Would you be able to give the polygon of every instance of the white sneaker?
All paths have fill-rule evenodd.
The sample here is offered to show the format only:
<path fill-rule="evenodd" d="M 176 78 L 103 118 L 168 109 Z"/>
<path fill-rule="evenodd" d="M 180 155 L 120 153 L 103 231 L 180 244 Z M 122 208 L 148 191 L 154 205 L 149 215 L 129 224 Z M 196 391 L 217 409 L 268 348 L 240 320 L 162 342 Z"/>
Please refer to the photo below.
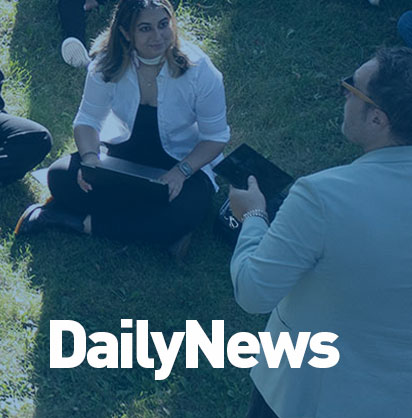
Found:
<path fill-rule="evenodd" d="M 61 52 L 63 60 L 69 65 L 75 67 L 87 67 L 91 61 L 91 60 L 85 47 L 82 42 L 78 39 L 73 37 L 69 37 L 64 40 L 61 46 Z"/>

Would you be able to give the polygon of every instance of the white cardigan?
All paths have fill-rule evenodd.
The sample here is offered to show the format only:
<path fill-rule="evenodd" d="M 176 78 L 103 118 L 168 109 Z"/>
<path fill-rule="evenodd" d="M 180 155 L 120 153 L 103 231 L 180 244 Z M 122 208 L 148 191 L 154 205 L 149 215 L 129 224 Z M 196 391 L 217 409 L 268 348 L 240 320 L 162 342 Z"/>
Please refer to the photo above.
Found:
<path fill-rule="evenodd" d="M 182 76 L 175 78 L 171 77 L 167 61 L 163 66 L 156 80 L 158 89 L 158 124 L 160 137 L 163 148 L 169 155 L 178 160 L 184 159 L 200 141 L 208 141 L 227 142 L 230 137 L 230 131 L 226 119 L 226 106 L 222 74 L 215 67 L 207 55 L 194 45 L 184 42 L 182 48 L 193 64 Z M 101 73 L 95 71 L 95 62 L 91 62 L 87 76 L 82 100 L 73 126 L 83 125 L 92 126 L 100 135 L 100 140 L 114 144 L 124 142 L 130 137 L 140 102 L 140 91 L 135 67 L 131 64 L 121 78 L 115 82 L 104 82 Z M 212 168 L 223 158 L 220 154 L 216 159 L 202 168 L 209 177 L 217 189 Z"/>

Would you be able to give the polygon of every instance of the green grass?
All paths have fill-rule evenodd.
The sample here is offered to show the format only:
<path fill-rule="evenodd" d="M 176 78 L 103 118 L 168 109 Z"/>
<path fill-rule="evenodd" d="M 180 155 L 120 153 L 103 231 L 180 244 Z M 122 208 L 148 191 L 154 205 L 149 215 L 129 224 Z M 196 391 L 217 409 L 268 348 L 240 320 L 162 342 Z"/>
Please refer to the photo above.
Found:
<path fill-rule="evenodd" d="M 117 242 L 54 231 L 16 240 L 11 233 L 18 216 L 29 203 L 46 198 L 47 192 L 28 176 L 23 180 L 0 190 L 0 417 L 144 417 L 242 417 L 246 410 L 251 386 L 247 370 L 236 369 L 227 364 L 223 370 L 214 369 L 203 359 L 198 370 L 186 370 L 182 351 L 168 380 L 156 383 L 152 371 L 135 366 L 133 370 L 96 370 L 85 365 L 69 370 L 49 369 L 49 320 L 54 319 L 72 319 L 80 322 L 88 332 L 107 331 L 120 336 L 120 318 L 148 319 L 151 330 L 162 331 L 167 335 L 184 328 L 186 319 L 196 319 L 210 333 L 212 319 L 225 319 L 227 337 L 239 331 L 262 331 L 267 317 L 246 315 L 234 303 L 228 267 L 232 250 L 212 236 L 213 213 L 196 233 L 186 261 L 178 264 L 163 250 L 142 244 L 127 245 Z M 411 5 L 408 1 L 384 1 L 380 9 L 372 8 L 366 0 L 205 0 L 179 2 L 179 13 L 187 37 L 195 40 L 209 53 L 220 70 L 224 73 L 232 140 L 227 151 L 246 141 L 295 177 L 351 161 L 360 151 L 347 143 L 340 133 L 343 99 L 339 97 L 337 80 L 351 73 L 380 46 L 401 43 L 396 34 L 396 18 Z M 58 157 L 74 149 L 71 124 L 81 97 L 85 71 L 72 69 L 64 64 L 58 54 L 61 38 L 55 0 L 0 0 L 0 66 L 8 78 L 4 90 L 8 111 L 31 118 L 48 127 L 54 136 L 54 148 L 42 165 L 47 166 Z M 89 36 L 94 36 L 110 18 L 110 3 L 90 15 L 88 28 Z M 215 211 L 225 197 L 225 185 L 215 199 Z"/>

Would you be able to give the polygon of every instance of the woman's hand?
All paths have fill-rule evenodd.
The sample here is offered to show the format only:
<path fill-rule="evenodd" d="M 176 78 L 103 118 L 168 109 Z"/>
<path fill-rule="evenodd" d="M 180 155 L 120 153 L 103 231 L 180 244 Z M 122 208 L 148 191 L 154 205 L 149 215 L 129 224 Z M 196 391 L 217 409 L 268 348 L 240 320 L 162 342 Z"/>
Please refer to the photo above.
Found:
<path fill-rule="evenodd" d="M 78 171 L 77 178 L 77 182 L 79 186 L 83 191 L 87 193 L 92 190 L 92 186 L 83 179 L 82 172 L 80 168 Z"/>
<path fill-rule="evenodd" d="M 92 165 L 96 165 L 99 161 L 99 157 L 97 152 L 90 151 L 83 153 L 82 160 L 83 162 Z M 92 186 L 84 180 L 84 179 L 82 175 L 81 167 L 78 171 L 77 176 L 77 182 L 80 188 L 87 193 L 88 192 L 92 190 Z"/>
<path fill-rule="evenodd" d="M 159 179 L 168 185 L 169 191 L 169 202 L 175 199 L 180 193 L 183 187 L 183 184 L 186 179 L 184 175 L 176 165 Z"/>

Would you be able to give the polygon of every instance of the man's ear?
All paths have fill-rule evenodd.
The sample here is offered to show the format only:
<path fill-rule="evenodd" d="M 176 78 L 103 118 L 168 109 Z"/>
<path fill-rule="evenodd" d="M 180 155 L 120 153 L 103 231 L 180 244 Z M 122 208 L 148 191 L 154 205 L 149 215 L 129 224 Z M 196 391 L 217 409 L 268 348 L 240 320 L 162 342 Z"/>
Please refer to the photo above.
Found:
<path fill-rule="evenodd" d="M 121 26 L 119 26 L 119 28 L 121 32 L 127 41 L 130 42 L 130 37 L 125 29 Z"/>
<path fill-rule="evenodd" d="M 389 121 L 388 117 L 385 112 L 377 108 L 374 108 L 372 112 L 371 119 L 372 123 L 377 127 L 384 128 L 388 126 L 389 125 Z"/>

